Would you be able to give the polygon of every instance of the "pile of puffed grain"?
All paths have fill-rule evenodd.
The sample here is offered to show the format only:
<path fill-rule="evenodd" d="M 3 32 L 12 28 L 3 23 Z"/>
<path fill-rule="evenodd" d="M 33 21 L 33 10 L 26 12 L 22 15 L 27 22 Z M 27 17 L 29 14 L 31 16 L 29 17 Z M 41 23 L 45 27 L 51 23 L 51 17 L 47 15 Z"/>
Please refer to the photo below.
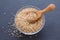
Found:
<path fill-rule="evenodd" d="M 28 23 L 30 22 L 26 19 L 35 19 L 37 16 L 37 14 L 33 12 L 29 13 L 26 13 L 26 11 L 27 11 L 31 10 L 29 11 L 34 10 L 32 11 L 37 11 L 37 9 L 33 8 L 26 8 L 20 11 L 18 11 L 18 13 L 16 15 L 15 20 L 15 24 L 18 29 L 23 32 L 28 33 L 33 33 L 39 30 L 40 30 L 41 26 L 43 23 L 43 18 L 40 19 L 34 23 Z"/>

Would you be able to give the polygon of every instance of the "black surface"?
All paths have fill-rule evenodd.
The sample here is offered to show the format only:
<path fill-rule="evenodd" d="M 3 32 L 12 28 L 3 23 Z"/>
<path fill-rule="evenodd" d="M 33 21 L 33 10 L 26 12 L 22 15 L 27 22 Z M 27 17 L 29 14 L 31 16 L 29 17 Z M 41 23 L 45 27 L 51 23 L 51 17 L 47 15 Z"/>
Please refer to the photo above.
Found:
<path fill-rule="evenodd" d="M 0 0 L 0 40 L 60 40 L 60 0 Z M 49 3 L 53 3 L 56 4 L 56 9 L 52 12 L 46 13 L 45 16 L 45 20 L 46 22 L 44 28 L 37 34 L 36 35 L 38 36 L 33 35 L 33 37 L 32 35 L 30 39 L 29 36 L 24 35 L 24 37 L 18 38 L 14 37 L 10 37 L 8 34 L 8 32 L 3 32 L 3 30 L 8 30 L 7 25 L 8 27 L 8 22 L 9 22 L 11 17 L 13 17 L 12 14 L 15 15 L 17 11 L 18 10 L 24 6 L 32 5 L 37 7 L 41 9 L 44 9 L 47 5 L 51 4 Z M 6 27 L 3 29 L 2 26 Z M 6 15 L 3 14 L 6 13 Z"/>

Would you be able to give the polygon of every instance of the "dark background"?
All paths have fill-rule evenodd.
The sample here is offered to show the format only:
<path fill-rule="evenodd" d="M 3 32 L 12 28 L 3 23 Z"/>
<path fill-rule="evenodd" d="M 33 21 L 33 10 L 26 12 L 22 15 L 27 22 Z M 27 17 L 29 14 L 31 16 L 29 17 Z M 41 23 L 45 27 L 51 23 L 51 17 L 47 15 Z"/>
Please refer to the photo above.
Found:
<path fill-rule="evenodd" d="M 60 0 L 0 0 L 0 40 L 60 40 Z M 56 5 L 56 9 L 52 12 L 46 13 L 45 16 L 45 22 L 46 20 L 44 27 L 40 32 L 36 34 L 38 36 L 34 36 L 34 35 L 30 37 L 32 38 L 29 38 L 29 36 L 24 35 L 24 37 L 18 38 L 14 37 L 10 37 L 7 32 L 2 31 L 4 30 L 8 30 L 7 26 L 9 21 L 12 16 L 13 18 L 12 14 L 15 15 L 17 11 L 21 8 L 25 6 L 32 5 L 37 7 L 41 9 L 43 9 L 48 5 L 51 3 L 54 3 Z M 4 25 L 5 28 L 4 29 L 2 28 Z M 6 14 L 6 15 L 5 16 L 5 14 Z"/>

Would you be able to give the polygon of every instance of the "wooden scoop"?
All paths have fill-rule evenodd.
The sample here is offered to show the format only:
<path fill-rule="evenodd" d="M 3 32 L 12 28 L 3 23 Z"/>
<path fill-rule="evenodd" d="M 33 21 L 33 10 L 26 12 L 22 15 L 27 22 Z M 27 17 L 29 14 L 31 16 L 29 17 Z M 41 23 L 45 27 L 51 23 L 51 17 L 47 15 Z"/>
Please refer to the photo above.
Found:
<path fill-rule="evenodd" d="M 42 15 L 46 13 L 46 12 L 53 11 L 55 8 L 55 4 L 51 4 L 49 5 L 44 9 L 37 12 L 36 11 L 37 16 L 36 19 L 30 19 L 30 22 L 33 23 L 42 17 Z"/>

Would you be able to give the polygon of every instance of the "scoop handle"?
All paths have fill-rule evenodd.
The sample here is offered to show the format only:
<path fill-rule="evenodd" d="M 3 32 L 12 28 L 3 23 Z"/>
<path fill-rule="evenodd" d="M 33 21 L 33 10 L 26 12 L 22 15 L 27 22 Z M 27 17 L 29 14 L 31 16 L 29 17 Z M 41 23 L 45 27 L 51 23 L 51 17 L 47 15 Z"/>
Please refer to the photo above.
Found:
<path fill-rule="evenodd" d="M 49 11 L 53 11 L 55 8 L 55 4 L 52 4 L 48 5 L 44 10 L 43 8 L 42 13 L 49 12 Z"/>
<path fill-rule="evenodd" d="M 41 16 L 47 12 L 52 11 L 55 9 L 55 4 L 49 4 L 45 9 L 41 10 L 38 12 L 37 13 L 38 17 L 37 15 L 36 21 L 37 20 L 41 17 L 43 17 Z"/>

